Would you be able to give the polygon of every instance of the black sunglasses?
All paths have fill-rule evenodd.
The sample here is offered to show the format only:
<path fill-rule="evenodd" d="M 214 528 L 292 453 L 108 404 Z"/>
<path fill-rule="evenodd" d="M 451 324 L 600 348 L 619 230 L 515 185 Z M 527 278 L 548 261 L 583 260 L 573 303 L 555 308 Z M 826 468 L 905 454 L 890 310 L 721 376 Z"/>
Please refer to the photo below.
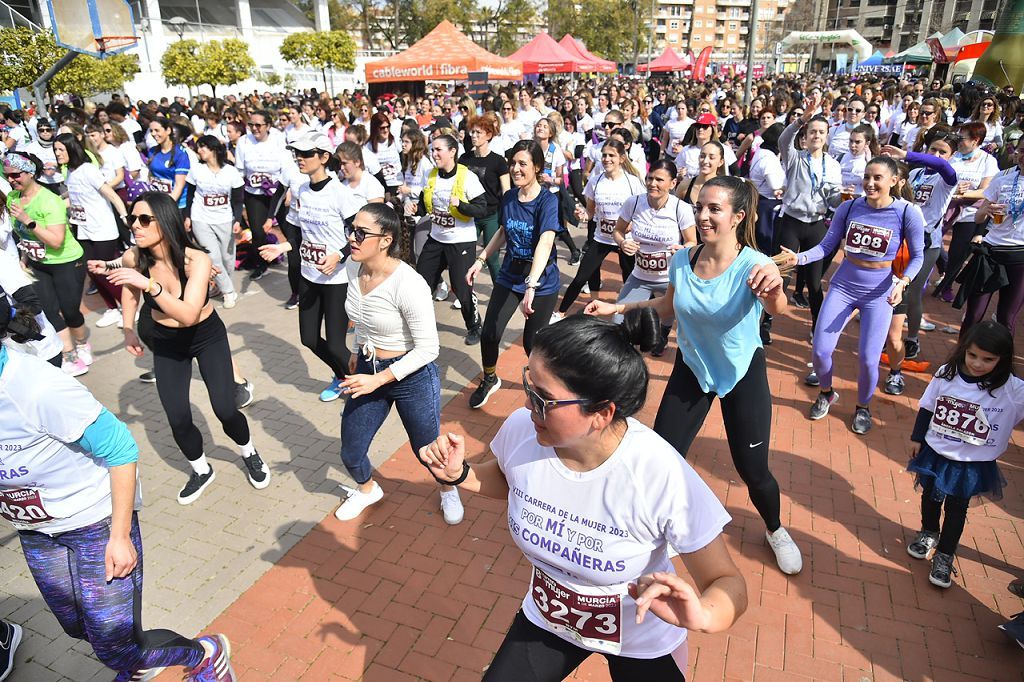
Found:
<path fill-rule="evenodd" d="M 320 151 L 316 149 L 309 150 L 293 150 L 293 154 L 297 157 L 307 159 L 315 157 Z"/>
<path fill-rule="evenodd" d="M 253 128 L 257 129 L 262 128 L 267 126 L 267 124 L 265 123 L 260 123 L 250 122 L 248 125 L 249 128 Z"/>
<path fill-rule="evenodd" d="M 147 227 L 152 223 L 157 221 L 155 216 L 146 214 L 129 214 L 126 218 L 127 226 L 133 226 L 137 220 L 142 227 Z"/>
<path fill-rule="evenodd" d="M 6 172 L 5 177 L 10 180 L 15 180 L 19 178 L 25 172 L 21 171 L 18 171 L 14 173 L 7 173 Z"/>
<path fill-rule="evenodd" d="M 50 127 L 38 127 L 36 131 L 40 133 L 45 132 L 53 132 L 54 129 Z"/>
<path fill-rule="evenodd" d="M 597 401 L 589 399 L 571 399 L 547 400 L 543 398 L 533 390 L 529 383 L 527 375 L 529 369 L 527 365 L 522 372 L 522 382 L 524 391 L 530 400 L 533 411 L 539 416 L 542 421 L 546 419 L 546 409 L 550 407 L 554 407 L 573 404 L 586 405 L 592 404 Z"/>
<path fill-rule="evenodd" d="M 380 233 L 370 232 L 358 227 L 348 228 L 346 230 L 348 238 L 354 240 L 356 244 L 361 244 L 369 237 L 379 237 L 388 236 L 384 233 Z"/>

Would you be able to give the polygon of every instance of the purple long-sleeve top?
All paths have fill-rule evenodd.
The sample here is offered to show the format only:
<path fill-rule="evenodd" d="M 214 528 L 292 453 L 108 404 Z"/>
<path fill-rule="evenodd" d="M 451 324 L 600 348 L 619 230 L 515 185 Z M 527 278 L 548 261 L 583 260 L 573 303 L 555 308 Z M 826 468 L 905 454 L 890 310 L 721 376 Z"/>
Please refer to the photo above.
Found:
<path fill-rule="evenodd" d="M 807 251 L 797 254 L 797 263 L 803 265 L 820 260 L 834 251 L 842 238 L 846 239 L 846 253 L 862 261 L 871 262 L 893 261 L 903 240 L 907 240 L 910 258 L 902 276 L 913 279 L 919 271 L 923 261 L 924 233 L 924 218 L 919 207 L 902 199 L 895 199 L 889 206 L 879 209 L 872 208 L 863 197 L 842 203 L 837 209 L 827 233 L 818 245 Z"/>

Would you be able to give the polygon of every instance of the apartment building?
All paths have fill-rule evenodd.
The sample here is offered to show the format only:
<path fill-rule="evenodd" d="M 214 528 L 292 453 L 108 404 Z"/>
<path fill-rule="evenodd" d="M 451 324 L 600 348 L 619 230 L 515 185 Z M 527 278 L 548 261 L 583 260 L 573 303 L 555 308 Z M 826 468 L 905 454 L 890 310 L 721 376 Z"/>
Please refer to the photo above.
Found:
<path fill-rule="evenodd" d="M 691 50 L 697 55 L 705 46 L 711 46 L 716 62 L 743 61 L 752 28 L 757 32 L 758 53 L 771 54 L 776 41 L 783 36 L 783 20 L 791 0 L 760 0 L 757 21 L 751 19 L 751 0 L 657 0 L 654 15 L 654 42 L 652 52 L 655 56 L 668 45 L 681 54 Z"/>

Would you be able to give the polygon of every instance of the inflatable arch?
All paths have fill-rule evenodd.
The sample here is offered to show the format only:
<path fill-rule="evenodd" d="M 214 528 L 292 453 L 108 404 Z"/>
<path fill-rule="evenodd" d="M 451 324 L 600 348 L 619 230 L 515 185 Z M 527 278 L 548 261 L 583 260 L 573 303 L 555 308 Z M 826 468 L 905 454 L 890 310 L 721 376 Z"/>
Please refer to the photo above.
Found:
<path fill-rule="evenodd" d="M 784 49 L 796 45 L 816 45 L 834 43 L 849 44 L 857 53 L 858 61 L 864 61 L 872 55 L 872 49 L 870 43 L 856 31 L 851 29 L 830 31 L 803 32 L 799 31 L 791 33 L 781 40 L 781 44 Z"/>

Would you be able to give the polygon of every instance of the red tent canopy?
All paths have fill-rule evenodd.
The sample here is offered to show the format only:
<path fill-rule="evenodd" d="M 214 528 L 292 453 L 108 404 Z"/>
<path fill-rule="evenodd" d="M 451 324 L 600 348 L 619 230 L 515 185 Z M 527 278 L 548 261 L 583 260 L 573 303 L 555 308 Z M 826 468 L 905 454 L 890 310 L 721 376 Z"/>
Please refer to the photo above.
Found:
<path fill-rule="evenodd" d="M 507 58 L 517 62 L 523 62 L 523 74 L 546 73 L 561 73 L 588 72 L 593 68 L 590 62 L 582 57 L 569 52 L 545 32 L 541 32 L 535 38 Z"/>
<path fill-rule="evenodd" d="M 663 72 L 682 71 L 691 69 L 692 63 L 687 59 L 681 59 L 670 47 L 666 46 L 665 50 L 659 57 L 647 64 L 639 65 L 637 71 Z"/>
<path fill-rule="evenodd" d="M 617 67 L 615 63 L 611 61 L 602 59 L 591 53 L 572 36 L 567 33 L 559 42 L 560 45 L 572 54 L 586 61 L 591 65 L 587 72 L 613 73 L 617 71 Z"/>
<path fill-rule="evenodd" d="M 976 59 L 980 58 L 987 48 L 991 45 L 991 41 L 988 41 L 961 46 L 956 56 L 954 61 L 958 62 L 971 59 Z"/>

